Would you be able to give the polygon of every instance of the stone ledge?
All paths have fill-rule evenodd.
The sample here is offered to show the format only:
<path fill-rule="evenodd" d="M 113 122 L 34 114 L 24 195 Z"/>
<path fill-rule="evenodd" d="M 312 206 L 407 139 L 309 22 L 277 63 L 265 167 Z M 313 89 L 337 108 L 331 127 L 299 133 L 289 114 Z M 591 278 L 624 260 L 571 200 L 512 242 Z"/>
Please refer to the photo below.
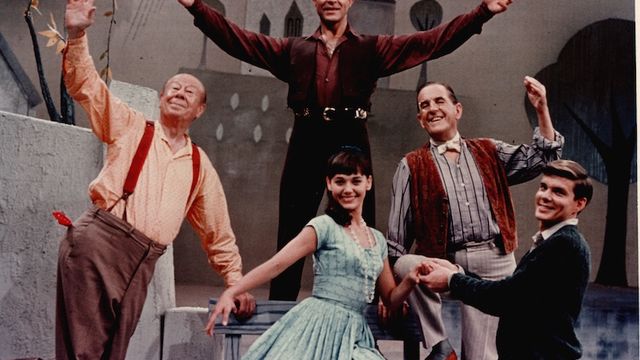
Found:
<path fill-rule="evenodd" d="M 173 359 L 222 359 L 221 354 L 223 347 L 223 337 L 218 335 L 211 338 L 207 336 L 203 330 L 208 320 L 208 309 L 199 307 L 180 307 L 170 309 L 165 313 L 164 322 L 162 348 L 162 360 Z"/>

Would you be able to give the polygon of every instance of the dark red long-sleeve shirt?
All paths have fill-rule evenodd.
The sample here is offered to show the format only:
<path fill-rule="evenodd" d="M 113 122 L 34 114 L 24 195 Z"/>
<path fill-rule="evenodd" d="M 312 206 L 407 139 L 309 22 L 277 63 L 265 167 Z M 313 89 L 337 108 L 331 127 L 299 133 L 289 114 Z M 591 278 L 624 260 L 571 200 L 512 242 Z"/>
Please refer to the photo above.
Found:
<path fill-rule="evenodd" d="M 481 32 L 482 25 L 492 17 L 493 13 L 483 3 L 469 13 L 458 16 L 449 22 L 432 29 L 405 35 L 378 35 L 376 52 L 380 59 L 381 68 L 378 73 L 371 76 L 384 77 L 411 68 L 427 60 L 438 58 L 455 50 L 473 35 Z M 291 38 L 277 38 L 245 30 L 225 18 L 219 12 L 205 4 L 202 0 L 196 0 L 189 10 L 194 16 L 194 24 L 223 50 L 235 58 L 267 70 L 280 79 L 286 78 L 287 74 L 280 74 L 283 68 L 282 64 L 289 61 L 285 50 Z M 356 36 L 355 31 L 348 27 L 346 32 L 340 40 L 333 55 L 329 55 L 320 36 L 320 29 L 316 30 L 309 38 L 317 40 L 315 79 L 316 86 L 317 106 L 329 106 L 340 103 L 340 91 L 336 91 L 339 87 L 340 81 L 338 67 L 340 55 L 340 44 L 350 36 Z"/>

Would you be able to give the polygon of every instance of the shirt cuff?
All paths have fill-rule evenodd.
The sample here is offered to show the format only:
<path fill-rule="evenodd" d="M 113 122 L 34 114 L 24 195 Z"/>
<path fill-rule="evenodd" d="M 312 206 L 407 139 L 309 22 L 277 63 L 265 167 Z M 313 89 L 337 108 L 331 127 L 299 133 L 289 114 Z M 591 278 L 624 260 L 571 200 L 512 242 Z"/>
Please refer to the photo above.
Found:
<path fill-rule="evenodd" d="M 88 48 L 88 39 L 86 33 L 82 36 L 77 38 L 67 39 L 67 42 L 65 52 L 65 58 L 71 61 L 77 61 L 90 56 Z"/>
<path fill-rule="evenodd" d="M 450 288 L 450 286 L 452 277 L 456 274 L 459 274 L 464 275 L 465 273 L 464 269 L 459 265 L 457 264 L 455 264 L 458 269 L 457 272 L 451 272 L 448 276 L 447 283 Z"/>
<path fill-rule="evenodd" d="M 495 14 L 489 9 L 487 3 L 483 2 L 475 9 L 478 13 L 479 18 L 483 23 L 486 22 L 492 18 Z"/>
<path fill-rule="evenodd" d="M 540 132 L 539 127 L 535 127 L 533 134 L 533 142 L 538 148 L 548 150 L 561 148 L 564 144 L 564 136 L 558 132 L 559 131 L 554 130 L 554 140 L 550 140 L 544 137 Z"/>
<path fill-rule="evenodd" d="M 202 0 L 195 0 L 193 4 L 189 7 L 186 9 L 194 16 L 202 12 L 202 8 L 205 7 Z"/>

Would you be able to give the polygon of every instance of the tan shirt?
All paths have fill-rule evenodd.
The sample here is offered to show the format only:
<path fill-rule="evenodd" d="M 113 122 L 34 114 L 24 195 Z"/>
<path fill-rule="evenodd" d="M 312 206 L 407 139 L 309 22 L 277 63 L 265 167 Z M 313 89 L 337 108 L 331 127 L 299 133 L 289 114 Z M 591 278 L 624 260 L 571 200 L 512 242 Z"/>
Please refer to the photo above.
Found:
<path fill-rule="evenodd" d="M 185 215 L 198 235 L 211 267 L 223 277 L 227 286 L 234 284 L 241 276 L 241 260 L 230 223 L 226 200 L 220 180 L 207 155 L 201 151 L 201 169 L 193 195 L 188 199 L 193 174 L 191 141 L 187 136 L 187 145 L 173 155 L 161 125 L 157 124 L 151 146 L 134 192 L 127 201 L 127 221 L 160 244 L 170 245 L 177 236 Z M 108 146 L 105 164 L 97 178 L 89 185 L 89 194 L 93 204 L 106 210 L 115 203 L 122 194 L 123 185 L 133 157 L 143 133 L 146 119 L 143 114 L 132 109 L 112 95 L 105 83 L 100 79 L 88 50 L 87 37 L 70 39 L 66 48 L 63 62 L 64 78 L 69 94 L 86 110 L 94 134 Z M 120 217 L 124 210 L 124 201 L 119 201 L 111 212 Z"/>

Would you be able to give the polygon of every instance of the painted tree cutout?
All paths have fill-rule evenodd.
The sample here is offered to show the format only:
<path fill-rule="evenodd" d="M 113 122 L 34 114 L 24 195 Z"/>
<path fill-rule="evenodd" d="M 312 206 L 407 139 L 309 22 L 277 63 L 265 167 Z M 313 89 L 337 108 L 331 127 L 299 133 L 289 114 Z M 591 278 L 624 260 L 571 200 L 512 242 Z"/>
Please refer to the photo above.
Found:
<path fill-rule="evenodd" d="M 423 31 L 431 29 L 437 26 L 442 22 L 443 12 L 441 5 L 435 0 L 422 0 L 415 3 L 410 9 L 410 16 L 411 22 L 415 29 L 419 31 Z M 417 89 L 421 88 L 427 81 L 427 63 L 426 61 L 421 64 L 421 69 L 417 85 Z"/>
<path fill-rule="evenodd" d="M 620 19 L 608 19 L 586 26 L 570 39 L 562 50 L 556 63 L 544 68 L 535 76 L 546 86 L 551 115 L 556 129 L 565 136 L 566 141 L 562 157 L 577 161 L 582 164 L 593 178 L 608 185 L 608 203 L 602 256 L 595 282 L 606 285 L 627 286 L 626 265 L 627 210 L 629 185 L 636 181 L 636 127 L 634 22 Z M 537 124 L 535 112 L 525 98 L 525 105 L 531 126 Z"/>

